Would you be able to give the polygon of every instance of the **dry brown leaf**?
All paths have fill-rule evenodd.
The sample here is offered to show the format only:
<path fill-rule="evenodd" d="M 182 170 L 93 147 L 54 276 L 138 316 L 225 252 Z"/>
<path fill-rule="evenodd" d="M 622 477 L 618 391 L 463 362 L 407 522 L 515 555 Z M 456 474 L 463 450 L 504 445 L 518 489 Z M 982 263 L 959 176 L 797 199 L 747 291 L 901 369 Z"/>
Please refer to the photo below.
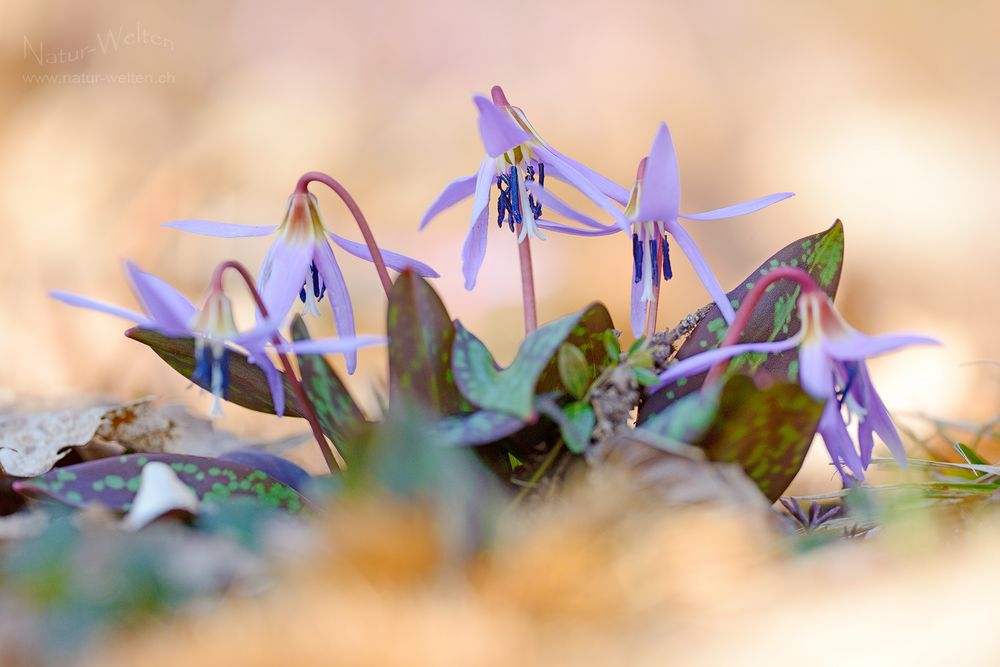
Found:
<path fill-rule="evenodd" d="M 9 475 L 23 477 L 40 475 L 51 469 L 70 447 L 84 446 L 91 441 L 114 406 L 104 405 L 81 409 L 70 409 L 0 418 L 0 468 Z"/>

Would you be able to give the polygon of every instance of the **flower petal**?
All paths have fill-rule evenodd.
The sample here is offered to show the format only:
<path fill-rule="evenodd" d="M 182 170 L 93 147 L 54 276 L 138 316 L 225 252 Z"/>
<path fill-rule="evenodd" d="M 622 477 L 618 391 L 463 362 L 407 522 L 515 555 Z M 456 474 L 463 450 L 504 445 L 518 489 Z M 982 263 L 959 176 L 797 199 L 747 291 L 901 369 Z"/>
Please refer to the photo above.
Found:
<path fill-rule="evenodd" d="M 699 278 L 719 308 L 728 325 L 732 323 L 735 317 L 735 313 L 732 304 L 697 247 L 693 239 L 676 220 L 665 220 L 664 224 L 667 231 L 674 237 L 681 249 L 687 257 Z"/>
<path fill-rule="evenodd" d="M 645 221 L 663 221 L 674 220 L 678 215 L 680 199 L 680 188 L 679 171 L 672 139 L 667 124 L 662 122 L 649 152 L 639 203 L 638 219 Z"/>
<path fill-rule="evenodd" d="M 637 339 L 643 335 L 645 323 L 648 307 L 646 302 L 642 301 L 643 287 L 643 281 L 635 281 L 633 275 L 630 274 L 631 287 L 630 310 L 630 320 L 633 336 Z"/>
<path fill-rule="evenodd" d="M 535 142 L 532 148 L 540 162 L 544 163 L 548 172 L 574 187 L 611 215 L 620 228 L 627 233 L 631 233 L 631 224 L 614 202 L 605 195 L 584 175 L 558 154 Z"/>
<path fill-rule="evenodd" d="M 163 332 L 170 331 L 180 334 L 189 332 L 191 323 L 197 310 L 191 302 L 172 286 L 165 281 L 140 269 L 133 262 L 126 262 L 127 276 L 138 299 L 152 319 Z"/>
<path fill-rule="evenodd" d="M 293 352 L 300 355 L 333 354 L 349 352 L 359 348 L 374 345 L 387 344 L 387 338 L 372 336 L 360 336 L 358 337 L 344 337 L 302 340 L 283 344 L 278 349 L 284 352 Z"/>
<path fill-rule="evenodd" d="M 866 414 L 862 422 L 861 426 L 875 431 L 883 441 L 901 467 L 906 467 L 907 461 L 904 446 L 893 421 L 884 403 L 875 389 L 865 364 L 859 362 L 857 370 L 858 376 L 855 380 L 863 398 L 860 405 L 866 410 Z"/>
<path fill-rule="evenodd" d="M 851 329 L 849 335 L 841 337 L 826 336 L 822 337 L 822 345 L 826 353 L 834 359 L 851 361 L 865 359 L 911 345 L 941 345 L 940 341 L 929 337 L 911 334 L 889 334 L 874 336 L 869 336 Z"/>
<path fill-rule="evenodd" d="M 803 343 L 799 351 L 799 377 L 800 383 L 804 390 L 818 400 L 827 400 L 833 398 L 834 390 L 833 365 L 830 358 L 825 352 L 823 346 L 812 340 Z"/>
<path fill-rule="evenodd" d="M 387 267 L 397 271 L 411 270 L 423 277 L 436 278 L 440 275 L 427 264 L 398 253 L 380 248 L 380 253 Z M 351 241 L 332 232 L 326 231 L 331 239 L 340 247 L 352 255 L 372 262 L 372 256 L 367 244 Z"/>
<path fill-rule="evenodd" d="M 596 236 L 605 236 L 613 234 L 620 234 L 621 230 L 617 227 L 609 227 L 602 229 L 587 229 L 576 227 L 541 219 L 536 220 L 536 226 L 542 229 L 570 235 L 591 237 Z"/>
<path fill-rule="evenodd" d="M 508 113 L 484 96 L 476 95 L 472 98 L 479 111 L 478 125 L 481 138 L 488 155 L 495 158 L 500 155 L 525 142 L 531 140 L 532 136 L 518 125 Z"/>
<path fill-rule="evenodd" d="M 567 156 L 561 152 L 549 147 L 550 151 L 559 157 L 564 162 L 570 165 L 589 180 L 605 195 L 623 205 L 627 203 L 629 196 L 628 190 L 581 163 Z"/>
<path fill-rule="evenodd" d="M 355 334 L 355 327 L 353 309 L 350 296 L 342 273 L 337 263 L 331 247 L 324 241 L 315 244 L 314 262 L 327 290 L 327 297 L 331 306 L 339 338 L 353 338 Z M 353 375 L 357 365 L 357 354 L 352 350 L 345 353 L 348 373 Z"/>
<path fill-rule="evenodd" d="M 844 423 L 837 401 L 831 399 L 826 404 L 818 427 L 832 460 L 845 483 L 850 484 L 851 480 L 842 469 L 846 467 L 857 480 L 864 480 L 864 466 Z"/>
<path fill-rule="evenodd" d="M 287 316 L 304 285 L 310 269 L 314 246 L 313 242 L 290 241 L 279 235 L 271 245 L 263 263 L 258 281 L 258 288 L 268 311 L 269 320 L 282 320 Z"/>
<path fill-rule="evenodd" d="M 694 220 L 715 220 L 742 216 L 759 210 L 793 196 L 792 192 L 781 192 L 772 194 L 752 200 L 721 208 L 701 213 L 691 214 L 679 214 L 679 217 Z"/>
<path fill-rule="evenodd" d="M 463 245 L 462 253 L 463 261 L 462 266 L 466 289 L 471 291 L 475 285 L 480 267 L 485 256 L 488 232 L 488 206 L 495 170 L 495 159 L 486 156 L 481 164 L 478 174 L 470 228 Z"/>
<path fill-rule="evenodd" d="M 599 230 L 604 234 L 620 231 L 618 227 L 605 225 L 575 210 L 547 189 L 534 182 L 523 182 L 526 188 L 538 202 L 570 220 L 575 221 Z"/>
<path fill-rule="evenodd" d="M 255 365 L 263 371 L 266 377 L 277 417 L 283 416 L 285 408 L 285 397 L 283 383 L 281 374 L 277 369 L 262 347 L 255 346 L 247 349 L 249 353 L 248 361 Z"/>
<path fill-rule="evenodd" d="M 164 223 L 160 226 L 173 228 L 188 232 L 207 236 L 227 238 L 252 237 L 267 236 L 277 231 L 277 225 L 271 226 L 255 226 L 232 224 L 203 220 L 178 220 Z"/>
<path fill-rule="evenodd" d="M 449 183 L 432 203 L 424 214 L 419 226 L 422 230 L 435 216 L 473 194 L 475 190 L 477 175 L 472 175 L 458 178 Z"/>
<path fill-rule="evenodd" d="M 76 307 L 85 308 L 114 315 L 131 321 L 143 326 L 149 326 L 153 324 L 147 317 L 133 311 L 78 295 L 59 290 L 49 291 L 49 296 L 69 305 Z"/>
<path fill-rule="evenodd" d="M 648 390 L 654 392 L 682 377 L 688 377 L 704 372 L 719 362 L 748 352 L 771 353 L 782 352 L 795 347 L 800 341 L 800 336 L 796 335 L 787 339 L 776 341 L 738 344 L 706 351 L 676 362 L 659 375 L 661 382 Z"/>

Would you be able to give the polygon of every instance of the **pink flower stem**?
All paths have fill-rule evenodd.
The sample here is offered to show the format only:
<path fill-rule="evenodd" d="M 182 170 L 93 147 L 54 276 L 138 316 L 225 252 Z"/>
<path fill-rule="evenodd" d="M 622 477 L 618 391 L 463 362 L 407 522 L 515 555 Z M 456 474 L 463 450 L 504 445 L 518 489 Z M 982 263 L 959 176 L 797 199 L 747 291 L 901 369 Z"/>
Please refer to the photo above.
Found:
<path fill-rule="evenodd" d="M 780 280 L 785 279 L 795 282 L 802 288 L 802 295 L 821 291 L 818 285 L 809 273 L 798 268 L 784 266 L 773 269 L 755 283 L 742 302 L 734 320 L 720 344 L 720 349 L 736 344 L 742 335 L 752 315 L 753 311 L 763 295 L 769 287 Z M 704 383 L 705 387 L 717 381 L 723 374 L 730 361 L 721 361 L 711 368 Z"/>
<path fill-rule="evenodd" d="M 304 194 L 308 192 L 308 183 L 315 181 L 322 183 L 330 188 L 340 197 L 355 219 L 371 255 L 386 295 L 388 297 L 392 286 L 392 282 L 380 251 L 367 220 L 356 202 L 343 185 L 328 175 L 321 172 L 312 171 L 305 174 L 299 179 L 295 190 L 295 194 Z"/>
<path fill-rule="evenodd" d="M 287 355 L 279 350 L 278 355 L 288 381 L 304 416 L 310 426 L 313 435 L 319 447 L 330 472 L 335 474 L 340 471 L 342 457 L 336 456 L 325 438 L 314 408 L 293 370 Z M 262 318 L 266 320 L 269 316 L 262 298 L 255 285 L 254 279 L 243 265 L 237 261 L 229 260 L 218 265 L 213 275 L 211 283 L 212 289 L 222 290 L 222 276 L 226 269 L 232 269 L 238 273 L 253 297 Z M 275 334 L 271 339 L 276 348 L 283 344 L 279 336 Z"/>
<path fill-rule="evenodd" d="M 655 332 L 657 320 L 658 303 L 660 291 L 660 282 L 655 280 L 652 288 L 653 294 L 652 298 L 647 305 L 647 315 L 644 335 L 648 340 Z M 655 272 L 656 267 L 652 268 Z"/>
<path fill-rule="evenodd" d="M 533 273 L 533 268 L 530 245 L 530 237 L 526 237 L 518 245 L 521 276 L 525 334 L 529 334 L 537 329 L 538 325 L 536 300 Z M 516 225 L 516 233 L 520 235 L 521 225 Z"/>

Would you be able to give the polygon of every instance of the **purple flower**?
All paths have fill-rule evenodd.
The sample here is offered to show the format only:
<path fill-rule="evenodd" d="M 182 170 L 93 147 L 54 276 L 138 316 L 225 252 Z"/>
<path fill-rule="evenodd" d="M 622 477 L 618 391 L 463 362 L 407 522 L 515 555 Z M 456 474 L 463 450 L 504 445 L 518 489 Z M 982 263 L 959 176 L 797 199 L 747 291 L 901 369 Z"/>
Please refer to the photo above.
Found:
<path fill-rule="evenodd" d="M 665 122 L 661 124 L 648 156 L 640 162 L 636 180 L 627 197 L 615 197 L 618 201 L 626 205 L 625 214 L 631 225 L 633 264 L 631 298 L 631 322 L 634 336 L 641 336 L 649 307 L 655 308 L 660 279 L 669 280 L 672 276 L 668 235 L 672 236 L 690 261 L 696 273 L 718 306 L 727 322 L 731 323 L 735 314 L 727 296 L 691 237 L 678 221 L 679 217 L 694 220 L 715 220 L 745 215 L 791 197 L 793 193 L 777 193 L 734 205 L 701 213 L 688 214 L 680 213 L 680 182 L 676 155 L 669 130 Z M 575 230 L 559 224 L 543 223 L 542 228 L 565 233 L 590 236 L 613 234 L 617 229 L 576 214 L 575 220 L 595 228 L 591 230 Z M 551 195 L 539 193 L 543 202 L 554 207 L 559 204 Z"/>
<path fill-rule="evenodd" d="M 654 391 L 681 378 L 700 373 L 720 362 L 746 352 L 769 353 L 781 352 L 799 346 L 799 376 L 802 387 L 816 399 L 826 403 L 818 427 L 832 459 L 846 484 L 850 482 L 847 471 L 857 480 L 861 480 L 872 456 L 874 432 L 878 434 L 901 466 L 906 463 L 903 445 L 886 407 L 872 384 L 865 361 L 869 358 L 913 344 L 940 344 L 934 339 L 918 335 L 902 334 L 868 336 L 859 332 L 846 323 L 827 296 L 819 290 L 803 292 L 797 301 L 802 327 L 796 335 L 780 341 L 737 344 L 705 352 L 677 362 L 660 375 L 661 383 L 649 391 Z M 855 447 L 846 426 L 852 415 L 858 420 L 859 451 Z"/>
<path fill-rule="evenodd" d="M 318 304 L 327 293 L 339 336 L 349 338 L 355 335 L 353 307 L 343 275 L 327 238 L 352 255 L 372 262 L 372 255 L 367 246 L 341 237 L 327 230 L 321 218 L 316 198 L 308 192 L 296 192 L 290 196 L 283 222 L 276 226 L 249 226 L 198 220 L 185 220 L 170 222 L 163 225 L 194 233 L 225 238 L 277 235 L 267 253 L 258 278 L 258 286 L 269 312 L 276 317 L 282 317 L 289 312 L 297 297 L 303 302 L 305 311 L 319 315 Z M 398 271 L 409 269 L 424 277 L 438 277 L 437 273 L 426 264 L 394 252 L 379 250 L 386 265 Z M 356 351 L 348 350 L 346 356 L 348 373 L 354 373 L 357 362 Z"/>
<path fill-rule="evenodd" d="M 213 415 L 220 414 L 219 399 L 224 398 L 229 382 L 229 353 L 232 346 L 239 346 L 248 352 L 248 360 L 259 367 L 266 375 L 276 411 L 279 416 L 284 413 L 284 392 L 280 374 L 266 353 L 268 342 L 277 335 L 277 330 L 283 317 L 264 319 L 251 331 L 240 333 L 236 328 L 230 299 L 218 288 L 211 289 L 202 307 L 198 309 L 185 297 L 165 281 L 141 270 L 131 262 L 126 262 L 126 272 L 131 288 L 143 309 L 140 313 L 63 291 L 53 291 L 49 295 L 67 304 L 113 314 L 170 337 L 194 337 L 196 369 L 192 377 L 198 384 L 208 387 L 214 396 Z M 345 353 L 363 346 L 382 342 L 379 338 L 362 337 L 303 341 L 282 344 L 281 349 L 308 353 Z"/>
<path fill-rule="evenodd" d="M 546 177 L 552 177 L 572 185 L 612 216 L 627 231 L 628 225 L 621 212 L 610 200 L 622 200 L 628 195 L 625 189 L 556 150 L 546 143 L 532 126 L 521 109 L 509 104 L 500 86 L 493 86 L 491 100 L 478 95 L 472 98 L 479 112 L 478 129 L 487 154 L 476 174 L 459 178 L 448 184 L 426 211 L 420 223 L 421 230 L 438 214 L 470 196 L 474 197 L 470 228 L 463 247 L 463 271 L 466 289 L 473 289 L 485 254 L 487 238 L 489 207 L 494 183 L 499 193 L 496 201 L 497 221 L 501 227 L 506 220 L 512 231 L 520 227 L 519 243 L 532 234 L 543 240 L 540 221 L 545 194 L 542 187 Z M 555 199 L 559 212 L 602 231 L 606 226 L 593 221 Z"/>

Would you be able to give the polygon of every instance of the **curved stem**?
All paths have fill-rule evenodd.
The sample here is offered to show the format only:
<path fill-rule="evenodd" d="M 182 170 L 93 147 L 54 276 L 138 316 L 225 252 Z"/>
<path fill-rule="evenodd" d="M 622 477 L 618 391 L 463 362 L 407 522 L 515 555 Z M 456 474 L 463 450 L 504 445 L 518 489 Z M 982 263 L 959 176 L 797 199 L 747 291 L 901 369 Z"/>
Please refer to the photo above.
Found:
<path fill-rule="evenodd" d="M 299 180 L 295 189 L 295 193 L 304 194 L 308 192 L 308 184 L 314 181 L 322 183 L 331 189 L 338 195 L 354 217 L 370 252 L 387 298 L 393 285 L 380 250 L 375 240 L 369 224 L 357 203 L 343 185 L 325 173 L 312 171 L 303 175 Z"/>
<path fill-rule="evenodd" d="M 753 311 L 763 295 L 771 285 L 781 280 L 786 279 L 797 283 L 802 289 L 802 294 L 822 291 L 811 275 L 802 269 L 784 266 L 773 269 L 755 283 L 742 302 L 734 320 L 720 344 L 720 348 L 731 346 L 738 342 L 752 315 Z M 722 376 L 729 362 L 721 361 L 711 368 L 704 382 L 705 386 L 715 382 Z"/>
<path fill-rule="evenodd" d="M 522 289 L 525 335 L 529 334 L 537 329 L 538 325 L 536 300 L 533 273 L 533 268 L 530 245 L 530 237 L 526 237 L 518 245 Z M 521 230 L 521 224 L 516 226 L 516 232 L 519 236 Z"/>
<path fill-rule="evenodd" d="M 314 409 L 293 369 L 286 353 L 279 351 L 277 353 L 289 383 L 305 418 L 308 422 L 326 463 L 331 473 L 335 473 L 340 470 L 341 464 L 326 440 Z M 255 285 L 254 279 L 246 268 L 240 263 L 233 260 L 220 263 L 213 274 L 211 284 L 213 289 L 221 289 L 222 283 L 222 276 L 226 269 L 232 269 L 239 274 L 251 294 L 262 317 L 267 320 L 269 316 L 262 298 Z M 272 342 L 277 349 L 283 342 L 276 333 L 272 338 Z"/>

